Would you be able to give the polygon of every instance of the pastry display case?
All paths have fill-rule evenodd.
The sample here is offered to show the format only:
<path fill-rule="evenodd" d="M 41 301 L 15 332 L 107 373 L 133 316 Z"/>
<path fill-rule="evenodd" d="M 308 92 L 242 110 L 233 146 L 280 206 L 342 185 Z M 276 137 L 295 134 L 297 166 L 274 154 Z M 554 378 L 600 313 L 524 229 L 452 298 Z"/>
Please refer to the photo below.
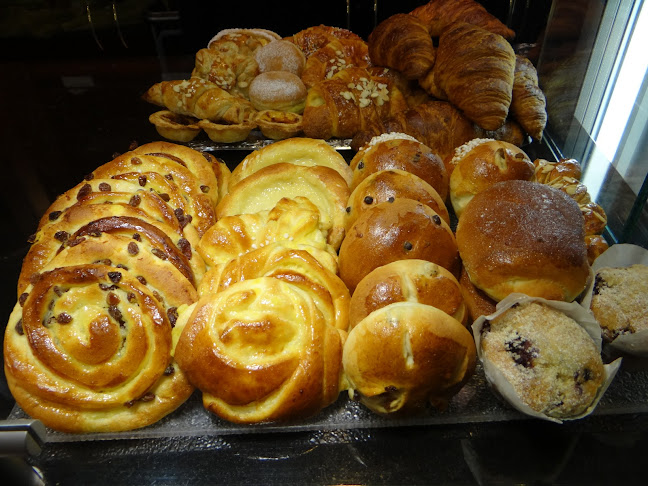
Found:
<path fill-rule="evenodd" d="M 203 484 L 643 484 L 642 454 L 648 438 L 648 363 L 642 354 L 619 354 L 606 348 L 604 359 L 609 377 L 590 409 L 576 420 L 543 420 L 514 407 L 494 388 L 481 360 L 442 407 L 396 416 L 374 412 L 375 403 L 351 398 L 346 389 L 308 418 L 242 424 L 207 411 L 197 389 L 175 410 L 145 427 L 73 433 L 48 428 L 17 405 L 4 374 L 0 384 L 0 469 L 4 484 Z M 251 2 L 223 4 L 219 2 L 129 0 L 123 1 L 6 2 L 0 6 L 3 126 L 5 235 L 2 241 L 2 327 L 20 328 L 13 319 L 17 284 L 35 285 L 38 279 L 25 281 L 21 271 L 42 219 L 58 196 L 102 173 L 99 168 L 165 137 L 149 115 L 163 109 L 151 100 L 150 87 L 189 79 L 196 68 L 197 53 L 227 29 L 261 29 L 282 40 L 315 26 L 338 28 L 366 40 L 386 20 L 424 6 L 426 1 Z M 530 161 L 576 161 L 589 204 L 606 218 L 597 235 L 606 247 L 629 248 L 638 254 L 648 248 L 648 164 L 646 160 L 646 57 L 641 51 L 648 25 L 648 6 L 642 1 L 562 0 L 544 1 L 488 0 L 480 5 L 512 35 L 509 46 L 532 64 L 546 102 L 544 132 L 532 137 L 527 129 L 517 144 Z M 215 140 L 203 123 L 203 131 L 172 142 L 203 153 L 209 163 L 224 165 L 231 176 L 244 159 L 279 142 L 276 138 L 306 137 L 302 134 L 271 138 L 255 124 L 238 139 Z M 378 132 L 365 134 L 340 131 L 341 136 L 320 137 L 333 153 L 354 170 L 356 152 Z M 456 233 L 458 217 L 447 196 L 447 226 Z M 469 139 L 494 139 L 501 135 L 480 127 Z M 186 210 L 199 228 L 200 211 Z M 443 57 L 438 37 L 434 42 L 438 63 Z M 234 116 L 243 116 L 251 102 L 247 99 Z M 376 80 L 371 100 L 382 97 Z M 461 45 L 444 57 L 461 57 Z M 290 120 L 301 117 L 304 107 L 293 110 Z M 210 196 L 210 187 L 201 185 L 202 196 Z M 238 82 L 248 99 L 249 84 Z M 36 400 L 32 410 L 48 406 Z M 342 252 L 339 241 L 333 243 L 334 251 Z M 435 73 L 439 84 L 446 73 Z"/>

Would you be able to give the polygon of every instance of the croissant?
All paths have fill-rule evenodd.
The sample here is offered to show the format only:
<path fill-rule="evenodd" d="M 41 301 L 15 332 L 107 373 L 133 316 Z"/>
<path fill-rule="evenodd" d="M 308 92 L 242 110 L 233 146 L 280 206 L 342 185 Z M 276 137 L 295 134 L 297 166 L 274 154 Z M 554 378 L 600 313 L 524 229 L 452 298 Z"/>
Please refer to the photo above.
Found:
<path fill-rule="evenodd" d="M 434 84 L 446 95 L 448 100 L 461 110 L 467 117 L 486 130 L 496 130 L 503 125 L 508 115 L 511 104 L 516 57 L 511 45 L 501 36 L 464 22 L 457 22 L 446 29 L 440 37 L 436 61 L 431 75 L 434 76 Z"/>
<path fill-rule="evenodd" d="M 307 59 L 301 78 L 306 87 L 310 88 L 319 82 L 325 79 L 329 79 L 338 72 L 349 67 L 356 67 L 365 68 L 372 65 L 368 49 L 367 43 L 363 40 L 346 39 L 342 40 L 336 38 L 324 46 L 312 53 Z"/>
<path fill-rule="evenodd" d="M 402 13 L 393 15 L 378 24 L 368 37 L 369 54 L 372 62 L 376 65 L 390 67 L 404 74 L 407 79 L 418 79 L 427 73 L 433 65 L 435 60 L 435 49 L 426 25 L 416 17 Z"/>
<path fill-rule="evenodd" d="M 512 115 L 520 124 L 525 131 L 533 138 L 540 141 L 547 122 L 546 99 L 544 94 L 538 84 L 538 76 L 535 68 L 531 62 L 526 58 L 516 54 L 516 63 L 510 109 Z"/>
<path fill-rule="evenodd" d="M 201 119 L 237 124 L 249 118 L 255 111 L 251 103 L 244 99 L 233 95 L 216 85 L 197 77 L 192 77 L 187 80 L 180 80 L 164 81 L 154 84 L 143 96 L 144 100 L 153 104 L 164 107 L 173 112 Z"/>
<path fill-rule="evenodd" d="M 329 139 L 333 137 L 350 138 L 360 131 L 381 125 L 384 119 L 407 108 L 407 101 L 398 88 L 394 85 L 389 77 L 381 75 L 382 70 L 371 70 L 359 68 L 347 68 L 339 72 L 331 78 L 320 82 L 309 90 L 303 115 L 303 131 L 306 136 L 312 138 Z"/>
<path fill-rule="evenodd" d="M 515 36 L 515 32 L 509 28 L 496 17 L 491 14 L 479 3 L 473 0 L 431 0 L 427 4 L 420 6 L 413 10 L 410 14 L 418 18 L 428 25 L 430 33 L 433 37 L 438 37 L 448 25 L 456 21 L 461 21 L 475 25 L 489 31 L 500 35 L 508 40 L 512 40 Z"/>

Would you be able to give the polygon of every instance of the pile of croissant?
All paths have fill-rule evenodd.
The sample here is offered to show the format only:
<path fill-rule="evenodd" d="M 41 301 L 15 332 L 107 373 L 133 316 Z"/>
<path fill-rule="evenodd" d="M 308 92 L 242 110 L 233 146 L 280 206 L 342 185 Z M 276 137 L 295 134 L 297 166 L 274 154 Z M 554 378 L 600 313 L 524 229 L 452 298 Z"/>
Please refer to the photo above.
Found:
<path fill-rule="evenodd" d="M 285 38 L 265 29 L 227 29 L 218 33 L 197 55 L 190 79 L 159 82 L 148 90 L 143 99 L 165 108 L 150 117 L 162 136 L 176 141 L 189 142 L 203 129 L 214 142 L 233 142 L 245 140 L 253 129 L 260 128 L 266 137 L 277 140 L 302 134 L 310 138 L 330 138 L 353 139 L 356 150 L 376 134 L 394 131 L 411 134 L 444 157 L 455 147 L 477 137 L 502 139 L 521 146 L 529 137 L 540 140 L 547 121 L 544 95 L 539 86 L 535 67 L 528 59 L 515 53 L 510 43 L 515 34 L 475 0 L 432 0 L 408 13 L 396 14 L 379 23 L 366 40 L 346 29 L 322 25 L 310 27 Z"/>

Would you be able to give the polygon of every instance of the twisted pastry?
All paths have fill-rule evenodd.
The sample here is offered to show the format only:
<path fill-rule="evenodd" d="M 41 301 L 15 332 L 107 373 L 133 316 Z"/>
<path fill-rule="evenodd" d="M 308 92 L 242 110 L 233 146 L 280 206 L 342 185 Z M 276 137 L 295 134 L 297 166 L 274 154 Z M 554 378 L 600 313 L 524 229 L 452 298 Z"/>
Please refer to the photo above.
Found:
<path fill-rule="evenodd" d="M 318 49 L 307 58 L 306 63 L 301 75 L 301 79 L 307 88 L 311 88 L 322 80 L 329 79 L 339 72 L 350 67 L 366 68 L 372 65 L 367 44 L 364 40 L 346 39 L 342 40 L 336 38 L 324 46 Z"/>
<path fill-rule="evenodd" d="M 192 384 L 202 391 L 204 408 L 227 420 L 238 423 L 254 423 L 301 418 L 313 415 L 335 401 L 339 394 L 341 379 L 341 356 L 345 332 L 328 325 L 309 293 L 296 286 L 272 277 L 261 277 L 236 283 L 218 293 L 206 295 L 182 314 L 174 331 L 180 335 L 174 352 L 179 364 Z"/>
<path fill-rule="evenodd" d="M 345 42 L 349 41 L 354 42 L 364 42 L 361 37 L 347 29 L 337 27 L 322 25 L 308 27 L 300 31 L 293 35 L 285 39 L 295 44 L 304 54 L 308 58 L 319 49 L 333 41 L 338 40 Z"/>
<path fill-rule="evenodd" d="M 162 81 L 151 86 L 143 96 L 144 101 L 166 108 L 172 112 L 197 118 L 223 122 L 230 124 L 238 124 L 248 119 L 255 111 L 251 103 L 243 98 L 233 95 L 216 85 L 197 77 L 192 77 L 187 80 Z"/>
<path fill-rule="evenodd" d="M 151 424 L 174 410 L 189 397 L 193 389 L 173 360 L 171 353 L 171 325 L 162 305 L 139 280 L 120 268 L 99 264 L 90 264 L 51 269 L 40 274 L 15 306 L 6 329 L 4 344 L 4 362 L 8 385 L 19 406 L 28 414 L 54 429 L 70 432 L 96 432 L 129 430 Z"/>
<path fill-rule="evenodd" d="M 327 241 L 327 231 L 321 227 L 319 209 L 306 197 L 298 196 L 293 199 L 281 198 L 272 209 L 261 212 L 221 217 L 202 237 L 198 246 L 198 251 L 208 265 L 213 266 L 225 263 L 255 249 L 277 242 L 287 247 L 303 249 L 309 252 L 323 265 L 334 273 L 337 273 L 337 253 Z"/>
<path fill-rule="evenodd" d="M 280 244 L 274 243 L 244 254 L 226 263 L 216 266 L 207 272 L 201 281 L 199 291 L 201 295 L 219 292 L 237 282 L 265 276 L 276 278 L 297 286 L 311 295 L 328 324 L 339 329 L 347 330 L 349 323 L 349 290 L 339 277 L 321 264 L 309 252 L 299 249 L 287 248 Z"/>

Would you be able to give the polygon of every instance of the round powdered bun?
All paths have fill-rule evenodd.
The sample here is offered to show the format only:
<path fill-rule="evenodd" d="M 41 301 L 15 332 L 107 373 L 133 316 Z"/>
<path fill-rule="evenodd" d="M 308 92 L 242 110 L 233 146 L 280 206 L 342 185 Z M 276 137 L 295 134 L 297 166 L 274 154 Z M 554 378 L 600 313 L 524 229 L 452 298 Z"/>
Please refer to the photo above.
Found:
<path fill-rule="evenodd" d="M 448 175 L 442 160 L 428 147 L 419 141 L 400 138 L 389 138 L 369 144 L 354 155 L 349 165 L 353 171 L 352 189 L 358 186 L 360 182 L 373 173 L 381 170 L 398 169 L 413 173 L 431 185 L 445 202 L 448 194 L 449 186 Z"/>
<path fill-rule="evenodd" d="M 340 247 L 344 234 L 344 221 L 346 204 L 349 194 L 348 185 L 341 175 L 332 168 L 323 166 L 301 166 L 288 163 L 276 163 L 260 169 L 233 186 L 216 208 L 218 220 L 227 216 L 256 213 L 272 209 L 283 198 L 294 199 L 299 196 L 307 197 L 319 210 L 322 230 L 327 233 L 327 242 L 336 250 Z"/>
<path fill-rule="evenodd" d="M 248 176 L 267 166 L 279 163 L 288 163 L 299 166 L 321 166 L 333 169 L 349 184 L 352 177 L 352 172 L 343 156 L 329 144 L 322 140 L 303 137 L 298 137 L 279 141 L 265 146 L 248 154 L 235 168 L 232 172 L 229 183 L 231 188 Z"/>
<path fill-rule="evenodd" d="M 573 418 L 583 414 L 592 406 L 606 377 L 606 372 L 596 343 L 584 328 L 576 321 L 558 309 L 537 301 L 524 301 L 514 305 L 496 317 L 483 322 L 480 332 L 480 354 L 488 376 L 490 369 L 497 370 L 510 385 L 518 398 L 535 412 L 558 419 Z"/>
<path fill-rule="evenodd" d="M 534 176 L 534 165 L 524 151 L 514 145 L 507 142 L 493 140 L 480 143 L 471 148 L 460 149 L 459 154 L 455 155 L 456 165 L 450 177 L 450 198 L 455 214 L 459 219 L 467 203 L 478 193 L 495 183 L 506 180 L 532 180 Z"/>
<path fill-rule="evenodd" d="M 305 106 L 307 91 L 306 87 L 300 77 L 290 72 L 282 71 L 272 71 L 259 74 L 250 84 L 249 93 L 249 99 L 257 111 L 268 110 L 284 111 L 296 113 L 302 113 Z"/>
<path fill-rule="evenodd" d="M 349 328 L 351 329 L 372 312 L 395 302 L 417 302 L 438 308 L 465 325 L 468 318 L 468 314 L 457 279 L 448 271 L 442 267 L 431 262 L 415 259 L 396 261 L 377 268 L 362 279 L 356 288 L 351 299 L 349 319 Z"/>
<path fill-rule="evenodd" d="M 617 268 L 609 267 L 600 268 L 596 273 L 590 308 L 601 327 L 604 340 L 609 343 L 619 336 L 648 330 L 648 314 L 645 307 L 648 302 L 648 266 L 641 264 L 635 264 L 630 266 Z"/>
<path fill-rule="evenodd" d="M 436 190 L 421 178 L 412 173 L 398 169 L 390 169 L 373 173 L 359 184 L 352 192 L 347 205 L 345 226 L 347 231 L 364 211 L 380 203 L 387 201 L 392 201 L 397 198 L 406 198 L 415 200 L 428 206 L 441 216 L 446 223 L 450 224 L 450 219 L 446 205 Z"/>
<path fill-rule="evenodd" d="M 497 183 L 476 195 L 466 207 L 458 224 L 456 234 L 458 246 L 464 266 L 473 284 L 497 301 L 514 292 L 555 300 L 572 301 L 585 289 L 590 271 L 584 239 L 583 218 L 577 203 L 561 191 L 535 182 L 514 180 Z"/>
<path fill-rule="evenodd" d="M 381 203 L 366 211 L 357 219 L 346 235 L 339 250 L 339 268 L 340 276 L 352 292 L 363 278 L 377 267 L 399 260 L 410 259 L 420 259 L 435 263 L 445 268 L 458 278 L 460 269 L 460 261 L 455 238 L 448 224 L 431 208 L 417 201 L 403 198 L 388 202 Z"/>
<path fill-rule="evenodd" d="M 385 415 L 411 413 L 423 409 L 428 403 L 443 410 L 452 396 L 458 392 L 474 372 L 476 360 L 475 345 L 471 334 L 461 323 L 435 307 L 413 302 L 396 302 L 371 313 L 350 331 L 344 347 L 342 360 L 351 398 L 359 400 L 372 411 Z"/>
<path fill-rule="evenodd" d="M 306 62 L 306 57 L 296 44 L 286 40 L 275 40 L 256 50 L 255 55 L 255 59 L 259 67 L 260 72 L 279 71 L 287 71 L 299 76 L 303 70 Z"/>

